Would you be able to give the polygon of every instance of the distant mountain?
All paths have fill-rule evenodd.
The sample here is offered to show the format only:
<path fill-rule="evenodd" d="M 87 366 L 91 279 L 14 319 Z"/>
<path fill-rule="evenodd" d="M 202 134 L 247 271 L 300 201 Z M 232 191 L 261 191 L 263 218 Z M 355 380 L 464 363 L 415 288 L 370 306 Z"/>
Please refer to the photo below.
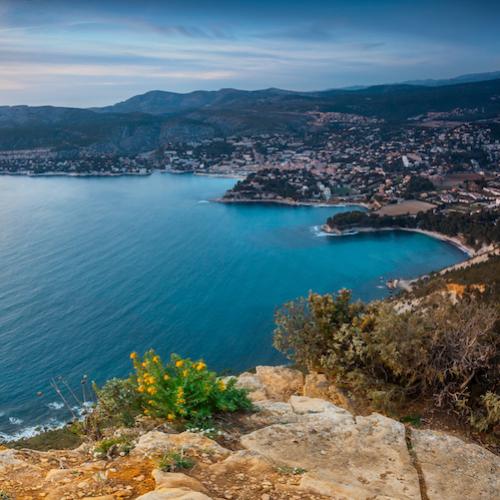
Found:
<path fill-rule="evenodd" d="M 500 116 L 500 79 L 486 81 L 440 86 L 419 86 L 407 84 L 375 86 L 359 90 L 332 90 L 316 92 L 295 92 L 271 88 L 254 91 L 227 89 L 216 91 L 198 91 L 185 94 L 160 91 L 154 91 L 133 97 L 120 103 L 102 108 L 85 109 L 54 107 L 0 106 L 0 149 L 26 149 L 35 147 L 74 148 L 86 147 L 96 151 L 137 152 L 150 150 L 168 142 L 177 142 L 233 135 L 252 135 L 264 133 L 301 133 L 309 129 L 312 111 L 351 113 L 384 119 L 389 123 L 405 122 L 409 118 L 432 111 L 439 112 L 460 108 L 469 110 L 468 119 L 482 119 Z"/>
<path fill-rule="evenodd" d="M 233 89 L 223 89 L 216 91 L 195 91 L 185 94 L 156 90 L 135 96 L 125 101 L 109 106 L 101 108 L 93 108 L 93 111 L 109 113 L 123 113 L 138 112 L 158 115 L 195 110 L 207 107 L 222 107 L 226 108 L 250 105 L 254 102 L 266 102 L 294 92 L 271 88 L 263 90 L 249 91 Z"/>
<path fill-rule="evenodd" d="M 493 72 L 479 73 L 461 75 L 459 76 L 447 79 L 425 79 L 404 81 L 400 83 L 386 84 L 391 86 L 398 85 L 427 86 L 431 87 L 452 85 L 457 84 L 477 82 L 500 79 L 500 71 Z M 336 90 L 348 90 L 352 91 L 357 90 L 364 90 L 373 87 L 373 85 L 353 85 L 346 87 L 342 87 Z"/>
<path fill-rule="evenodd" d="M 427 79 L 407 81 L 403 82 L 405 84 L 414 85 L 429 86 L 433 87 L 438 86 L 443 86 L 457 84 L 477 82 L 493 80 L 500 79 L 500 71 L 494 71 L 496 72 L 478 73 L 461 75 L 453 78 L 445 79 Z"/>

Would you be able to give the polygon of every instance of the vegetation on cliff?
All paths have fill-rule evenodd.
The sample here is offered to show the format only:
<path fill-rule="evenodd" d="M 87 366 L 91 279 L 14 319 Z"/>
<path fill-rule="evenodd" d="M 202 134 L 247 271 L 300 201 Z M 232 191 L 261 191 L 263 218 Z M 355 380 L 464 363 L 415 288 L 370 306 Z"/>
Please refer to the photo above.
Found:
<path fill-rule="evenodd" d="M 476 247 L 500 242 L 500 209 L 490 209 L 472 213 L 450 212 L 421 212 L 414 216 L 409 215 L 391 216 L 381 216 L 374 213 L 353 211 L 337 214 L 327 220 L 326 224 L 331 229 L 341 231 L 359 228 L 400 228 L 419 229 L 438 232 L 451 237 L 462 236 L 469 245 Z"/>
<path fill-rule="evenodd" d="M 375 405 L 388 406 L 405 400 L 432 397 L 437 407 L 452 409 L 480 430 L 492 429 L 500 423 L 499 416 L 500 405 L 498 361 L 500 356 L 500 318 L 498 304 L 481 301 L 471 296 L 455 304 L 447 296 L 432 295 L 409 306 L 396 302 L 374 302 L 367 304 L 351 301 L 351 293 L 343 289 L 336 295 L 322 295 L 311 293 L 308 298 L 302 298 L 284 305 L 277 313 L 274 345 L 298 365 L 327 373 L 339 384 L 362 393 Z"/>

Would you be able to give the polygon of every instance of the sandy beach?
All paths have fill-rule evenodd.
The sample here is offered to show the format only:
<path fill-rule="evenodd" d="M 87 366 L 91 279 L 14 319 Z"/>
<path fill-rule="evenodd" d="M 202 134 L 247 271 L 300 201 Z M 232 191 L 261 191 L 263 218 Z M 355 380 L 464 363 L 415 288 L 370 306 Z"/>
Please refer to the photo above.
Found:
<path fill-rule="evenodd" d="M 338 231 L 327 230 L 323 225 L 322 230 L 326 233 L 336 236 L 351 235 L 358 233 L 364 233 L 386 231 L 399 231 L 414 232 L 426 235 L 449 243 L 457 247 L 469 257 L 472 257 L 476 255 L 476 250 L 462 242 L 458 237 L 451 237 L 438 232 L 419 229 L 417 228 L 392 227 L 374 228 L 364 227 L 352 229 L 356 232 L 345 233 Z"/>

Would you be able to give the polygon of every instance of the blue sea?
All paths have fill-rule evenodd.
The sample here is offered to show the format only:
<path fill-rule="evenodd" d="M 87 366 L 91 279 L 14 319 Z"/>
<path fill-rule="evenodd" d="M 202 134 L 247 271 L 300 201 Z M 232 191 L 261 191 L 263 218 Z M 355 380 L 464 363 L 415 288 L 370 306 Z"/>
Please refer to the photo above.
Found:
<path fill-rule="evenodd" d="M 352 289 L 355 297 L 367 300 L 387 296 L 382 280 L 397 277 L 413 277 L 463 260 L 466 256 L 454 246 L 420 234 L 389 232 L 342 237 L 324 237 L 317 230 L 329 215 L 348 208 L 293 207 L 251 204 L 239 205 L 210 202 L 234 184 L 235 180 L 184 175 L 156 174 L 146 177 L 94 178 L 44 177 L 0 177 L 0 440 L 33 433 L 38 425 L 57 425 L 70 417 L 49 383 L 52 377 L 63 377 L 79 397 L 81 393 L 80 381 L 83 375 L 100 383 L 110 377 L 127 375 L 131 370 L 129 352 L 154 348 L 165 357 L 172 352 L 206 360 L 210 367 L 220 370 L 239 371 L 261 364 L 281 363 L 284 359 L 272 347 L 273 313 L 282 303 L 313 291 L 332 292 L 344 287 Z M 68 392 L 68 403 L 77 405 Z"/>

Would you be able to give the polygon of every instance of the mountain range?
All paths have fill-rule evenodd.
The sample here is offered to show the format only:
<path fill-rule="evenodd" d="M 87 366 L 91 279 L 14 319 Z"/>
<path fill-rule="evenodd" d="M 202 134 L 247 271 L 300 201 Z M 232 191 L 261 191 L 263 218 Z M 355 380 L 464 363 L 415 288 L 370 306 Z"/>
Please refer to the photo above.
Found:
<path fill-rule="evenodd" d="M 184 94 L 154 90 L 107 107 L 86 109 L 45 106 L 0 106 L 0 149 L 25 149 L 37 147 L 68 148 L 89 148 L 95 151 L 118 152 L 137 152 L 150 150 L 168 142 L 178 142 L 238 134 L 247 135 L 266 133 L 299 133 L 306 130 L 311 120 L 310 111 L 341 112 L 381 118 L 390 123 L 406 122 L 410 118 L 430 112 L 444 112 L 459 108 L 468 110 L 468 119 L 484 119 L 500 116 L 500 78 L 462 83 L 416 85 L 412 83 L 373 86 L 356 90 L 336 89 L 314 92 L 296 92 L 272 88 L 253 91 L 226 89 L 215 91 L 197 91 Z M 458 78 L 481 78 L 478 74 Z"/>

